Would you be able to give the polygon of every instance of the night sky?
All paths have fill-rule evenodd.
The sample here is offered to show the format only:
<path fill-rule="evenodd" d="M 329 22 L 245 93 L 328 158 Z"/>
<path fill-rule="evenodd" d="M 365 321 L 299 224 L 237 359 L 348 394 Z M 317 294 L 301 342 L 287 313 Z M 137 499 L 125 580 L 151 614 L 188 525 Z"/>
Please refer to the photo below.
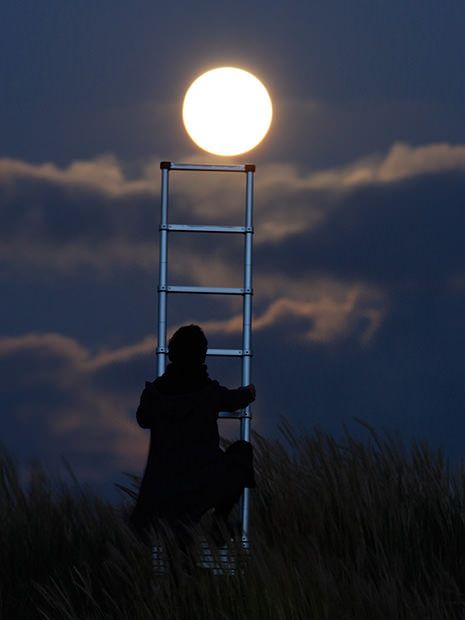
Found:
<path fill-rule="evenodd" d="M 160 161 L 256 163 L 254 263 L 254 352 L 252 377 L 257 389 L 253 428 L 274 438 L 280 416 L 342 436 L 344 424 L 352 433 L 366 436 L 356 417 L 381 430 L 398 431 L 406 441 L 425 439 L 454 459 L 465 457 L 465 85 L 464 4 L 462 0 L 280 2 L 168 3 L 141 0 L 85 2 L 5 0 L 0 7 L 0 404 L 3 444 L 24 466 L 36 459 L 55 472 L 64 456 L 81 481 L 110 497 L 123 472 L 142 473 L 149 434 L 138 427 L 134 416 L 144 382 L 155 377 Z M 263 144 L 241 157 L 224 159 L 203 154 L 190 140 L 181 123 L 181 102 L 187 86 L 203 71 L 226 64 L 254 72 L 267 86 L 274 102 L 274 123 Z M 243 175 L 195 175 L 172 173 L 172 223 L 243 224 Z M 173 284 L 242 286 L 242 239 L 190 235 L 174 237 L 170 249 L 170 279 Z M 169 299 L 170 326 L 196 321 L 204 327 L 212 347 L 240 347 L 241 299 L 176 296 Z M 238 360 L 213 360 L 209 373 L 233 388 L 241 382 Z"/>

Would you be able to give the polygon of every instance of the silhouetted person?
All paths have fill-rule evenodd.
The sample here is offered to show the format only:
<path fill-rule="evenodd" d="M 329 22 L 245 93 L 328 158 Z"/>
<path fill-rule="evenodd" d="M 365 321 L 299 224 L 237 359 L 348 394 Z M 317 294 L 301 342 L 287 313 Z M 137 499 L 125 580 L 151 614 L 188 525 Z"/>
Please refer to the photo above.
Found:
<path fill-rule="evenodd" d="M 232 412 L 245 407 L 255 399 L 255 389 L 253 385 L 236 389 L 228 389 L 209 377 L 205 360 L 208 343 L 202 329 L 194 324 L 179 328 L 169 341 L 168 356 L 170 361 L 164 374 L 152 382 L 147 382 L 136 415 L 139 425 L 151 431 L 149 455 L 136 504 L 130 522 L 142 540 L 149 544 L 147 533 L 151 526 L 155 527 L 159 518 L 168 522 L 182 543 L 183 526 L 196 524 L 208 509 L 215 508 L 215 517 L 227 523 L 227 517 L 245 487 L 255 487 L 251 444 L 241 440 L 234 443 L 225 451 L 220 448 L 217 421 L 218 411 Z"/>

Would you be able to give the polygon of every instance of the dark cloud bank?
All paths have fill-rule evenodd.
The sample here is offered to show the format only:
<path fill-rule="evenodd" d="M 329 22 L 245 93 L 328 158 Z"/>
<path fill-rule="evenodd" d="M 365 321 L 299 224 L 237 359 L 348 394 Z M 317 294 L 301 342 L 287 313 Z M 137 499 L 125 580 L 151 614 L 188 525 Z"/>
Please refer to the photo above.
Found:
<path fill-rule="evenodd" d="M 256 303 L 253 374 L 259 396 L 255 409 L 257 431 L 273 436 L 280 415 L 339 434 L 343 424 L 360 433 L 353 417 L 362 418 L 378 429 L 399 430 L 405 438 L 425 438 L 455 459 L 465 456 L 463 444 L 465 390 L 462 375 L 465 359 L 465 254 L 463 247 L 465 180 L 463 151 L 411 151 L 401 166 L 393 166 L 392 153 L 380 161 L 358 162 L 344 169 L 304 175 L 293 169 L 281 180 L 269 168 L 257 171 Z M 150 167 L 136 180 L 128 180 L 115 160 L 107 159 L 64 170 L 3 160 L 0 164 L 0 210 L 1 214 L 0 251 L 2 289 L 0 363 L 2 382 L 0 405 L 4 421 L 3 443 L 25 462 L 33 456 L 51 465 L 65 455 L 80 476 L 108 494 L 123 470 L 140 471 L 144 461 L 147 437 L 135 424 L 134 412 L 143 382 L 153 375 L 156 313 L 158 171 Z M 201 284 L 204 278 L 241 276 L 230 264 L 237 251 L 218 239 L 198 258 L 198 247 L 186 240 L 182 257 L 175 264 L 172 276 Z M 238 341 L 237 306 L 219 300 L 214 302 L 173 306 L 173 325 L 186 320 L 203 321 L 213 340 L 233 347 Z M 208 193 L 179 186 L 179 206 L 195 221 L 216 213 L 217 186 Z M 212 366 L 226 383 L 238 383 L 238 371 L 218 362 Z"/>

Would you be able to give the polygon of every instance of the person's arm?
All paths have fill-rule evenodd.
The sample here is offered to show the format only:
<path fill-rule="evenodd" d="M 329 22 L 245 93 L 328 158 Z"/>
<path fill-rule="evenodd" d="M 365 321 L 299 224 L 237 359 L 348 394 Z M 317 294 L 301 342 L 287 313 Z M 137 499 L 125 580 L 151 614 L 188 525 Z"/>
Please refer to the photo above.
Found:
<path fill-rule="evenodd" d="M 141 394 L 140 403 L 136 412 L 136 418 L 139 425 L 143 428 L 151 428 L 151 420 L 153 409 L 152 400 L 150 396 L 151 389 L 150 391 L 151 382 L 145 382 L 145 388 Z"/>
<path fill-rule="evenodd" d="M 255 388 L 253 384 L 235 389 L 229 389 L 220 385 L 218 387 L 218 407 L 220 411 L 233 412 L 239 409 L 245 408 L 249 404 L 255 400 Z"/>

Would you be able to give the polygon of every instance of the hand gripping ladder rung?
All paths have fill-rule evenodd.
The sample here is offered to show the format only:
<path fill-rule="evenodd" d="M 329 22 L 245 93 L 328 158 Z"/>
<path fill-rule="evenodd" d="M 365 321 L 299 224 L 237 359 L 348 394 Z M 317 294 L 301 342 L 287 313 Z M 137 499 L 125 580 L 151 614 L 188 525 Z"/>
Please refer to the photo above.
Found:
<path fill-rule="evenodd" d="M 164 161 L 160 163 L 161 173 L 161 207 L 159 257 L 158 318 L 157 377 L 165 372 L 167 353 L 167 295 L 172 294 L 212 294 L 241 295 L 243 299 L 242 349 L 208 349 L 207 356 L 235 356 L 241 358 L 242 368 L 242 385 L 248 385 L 251 381 L 251 364 L 252 298 L 253 294 L 252 281 L 253 217 L 253 199 L 255 166 L 251 164 L 237 165 L 220 165 L 186 164 Z M 168 220 L 169 200 L 169 176 L 171 171 L 214 172 L 232 172 L 245 174 L 246 178 L 245 220 L 243 226 L 226 226 L 170 224 Z M 170 233 L 211 233 L 240 234 L 244 235 L 244 261 L 243 284 L 241 288 L 186 286 L 171 285 L 167 283 L 168 263 L 168 239 Z M 240 438 L 250 442 L 251 424 L 251 410 L 250 405 L 244 409 L 234 413 L 220 412 L 219 417 L 240 419 Z M 250 490 L 245 488 L 241 502 L 242 543 L 244 549 L 249 549 L 249 530 Z"/>

